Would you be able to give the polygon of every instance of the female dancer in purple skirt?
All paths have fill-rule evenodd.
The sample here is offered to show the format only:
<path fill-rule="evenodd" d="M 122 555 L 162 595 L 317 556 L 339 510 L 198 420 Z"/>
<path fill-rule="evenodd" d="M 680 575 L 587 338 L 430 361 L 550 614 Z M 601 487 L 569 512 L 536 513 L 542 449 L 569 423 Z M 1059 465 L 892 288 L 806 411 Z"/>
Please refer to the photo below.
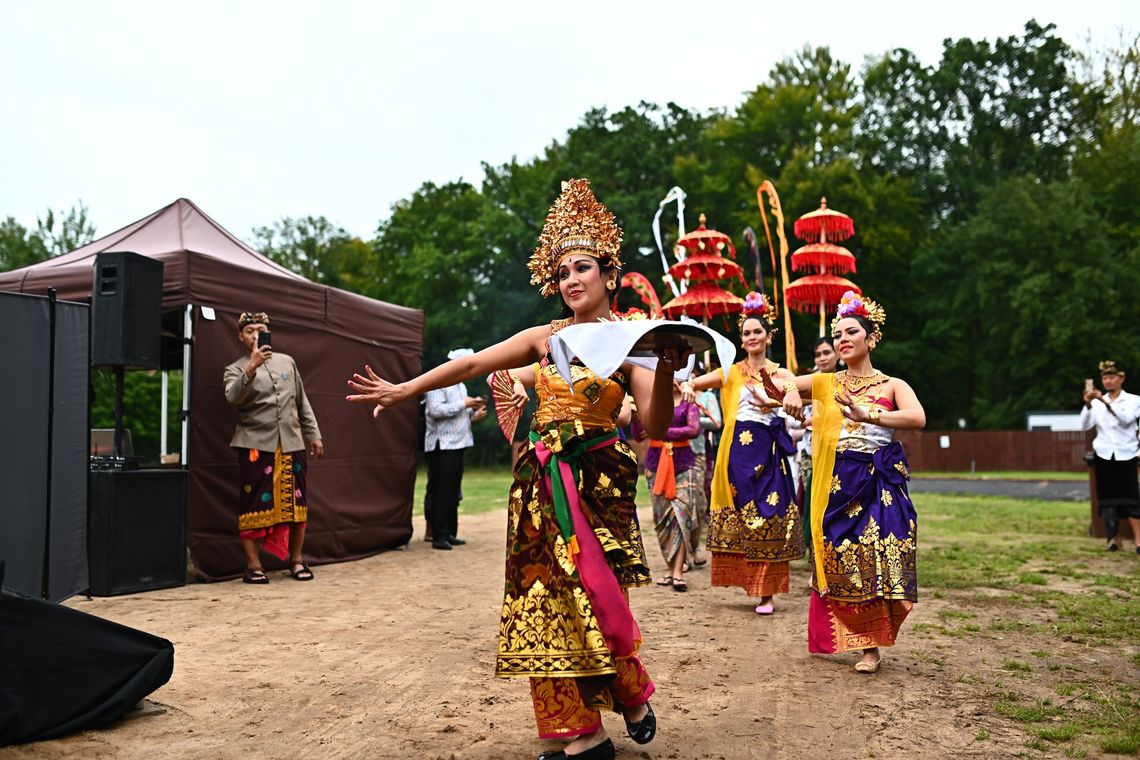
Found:
<path fill-rule="evenodd" d="M 881 339 L 885 313 L 879 305 L 850 291 L 843 296 L 832 330 L 836 350 L 849 369 L 836 373 L 819 373 L 795 380 L 799 392 L 812 394 L 813 441 L 812 534 L 815 564 L 808 625 L 809 652 L 827 654 L 863 651 L 854 669 L 861 673 L 876 673 L 880 663 L 880 647 L 893 645 L 903 622 L 917 599 L 916 554 L 916 513 L 907 488 L 909 472 L 901 445 L 892 439 L 894 429 L 919 429 L 925 426 L 925 412 L 909 384 L 878 371 L 871 364 L 870 353 Z M 788 391 L 784 406 L 800 404 L 799 394 Z"/>
<path fill-rule="evenodd" d="M 741 340 L 748 357 L 731 367 L 726 380 L 719 370 L 681 384 L 683 398 L 690 400 L 701 390 L 720 387 L 724 426 L 713 475 L 707 545 L 712 555 L 711 586 L 742 587 L 750 597 L 760 597 L 754 612 L 761 615 L 773 614 L 773 595 L 789 591 L 789 561 L 804 556 L 799 506 L 795 502 L 795 487 L 788 459 L 795 451 L 778 404 L 764 391 L 766 374 L 769 385 L 794 387 L 794 375 L 767 359 L 766 353 L 773 330 L 774 313 L 763 294 L 749 293 L 744 305 L 744 316 L 740 324 Z M 799 395 L 791 393 L 784 410 L 793 416 L 800 416 Z"/>

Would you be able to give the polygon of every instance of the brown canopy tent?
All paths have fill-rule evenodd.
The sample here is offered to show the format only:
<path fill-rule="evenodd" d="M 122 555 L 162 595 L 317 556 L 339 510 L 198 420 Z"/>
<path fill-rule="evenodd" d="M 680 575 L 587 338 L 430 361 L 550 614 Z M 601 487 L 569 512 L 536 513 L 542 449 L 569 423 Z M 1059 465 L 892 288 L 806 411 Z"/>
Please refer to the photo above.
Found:
<path fill-rule="evenodd" d="M 184 433 L 184 465 L 188 466 L 187 529 L 190 553 L 198 571 L 207 578 L 229 577 L 241 572 L 244 562 L 236 527 L 238 477 L 236 456 L 228 444 L 237 417 L 222 395 L 222 368 L 245 352 L 236 336 L 236 316 L 246 309 L 269 312 L 275 346 L 296 358 L 324 437 L 326 458 L 312 463 L 309 479 L 310 518 L 305 555 L 316 563 L 353 559 L 407 543 L 411 535 L 411 507 L 419 424 L 415 403 L 385 412 L 381 422 L 372 420 L 370 407 L 345 403 L 346 379 L 368 362 L 382 375 L 397 382 L 416 375 L 421 368 L 423 312 L 378 301 L 312 282 L 287 270 L 241 242 L 186 199 L 180 199 L 144 219 L 67 254 L 21 269 L 0 273 L 0 290 L 42 294 L 55 287 L 59 299 L 80 301 L 90 298 L 95 254 L 108 251 L 132 251 L 164 262 L 164 330 L 189 337 L 189 423 Z"/>

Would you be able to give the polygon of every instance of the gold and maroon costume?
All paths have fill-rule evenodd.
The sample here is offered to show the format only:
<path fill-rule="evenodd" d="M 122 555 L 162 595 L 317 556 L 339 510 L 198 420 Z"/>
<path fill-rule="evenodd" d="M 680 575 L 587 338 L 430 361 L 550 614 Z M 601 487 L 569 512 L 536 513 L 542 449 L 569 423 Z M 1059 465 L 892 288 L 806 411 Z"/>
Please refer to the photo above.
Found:
<path fill-rule="evenodd" d="M 572 365 L 573 391 L 546 356 L 538 366 L 536 378 L 537 407 L 528 447 L 515 466 L 509 500 L 505 588 L 496 665 L 497 677 L 529 677 L 539 735 L 544 738 L 565 738 L 596 731 L 601 725 L 600 710 L 634 706 L 646 702 L 655 689 L 637 653 L 642 638 L 628 606 L 627 589 L 651 581 L 634 504 L 638 463 L 627 445 L 616 436 L 615 422 L 629 384 L 622 372 L 602 379 L 583 366 Z M 552 325 L 554 331 L 566 324 L 565 320 Z"/>

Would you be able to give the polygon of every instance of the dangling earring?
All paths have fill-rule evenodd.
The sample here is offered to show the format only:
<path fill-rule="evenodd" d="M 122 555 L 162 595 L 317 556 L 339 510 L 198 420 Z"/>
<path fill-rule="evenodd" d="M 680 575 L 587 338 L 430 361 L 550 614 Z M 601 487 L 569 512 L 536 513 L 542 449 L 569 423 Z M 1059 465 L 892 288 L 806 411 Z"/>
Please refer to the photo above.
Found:
<path fill-rule="evenodd" d="M 612 291 L 616 289 L 616 284 L 614 280 L 608 280 L 606 284 L 606 290 Z"/>
<path fill-rule="evenodd" d="M 867 343 L 869 352 L 874 350 L 877 344 L 877 342 L 873 339 L 867 341 Z"/>

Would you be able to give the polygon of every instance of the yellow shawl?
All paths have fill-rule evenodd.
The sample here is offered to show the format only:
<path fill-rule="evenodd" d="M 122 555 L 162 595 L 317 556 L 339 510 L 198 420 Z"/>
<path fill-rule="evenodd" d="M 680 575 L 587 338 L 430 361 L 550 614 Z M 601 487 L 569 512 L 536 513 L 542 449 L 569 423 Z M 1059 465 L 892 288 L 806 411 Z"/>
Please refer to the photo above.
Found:
<path fill-rule="evenodd" d="M 827 593 L 828 589 L 823 563 L 824 553 L 823 519 L 829 501 L 834 472 L 836 448 L 844 417 L 835 397 L 834 384 L 834 373 L 817 373 L 812 376 L 812 444 L 813 478 L 811 493 L 811 527 L 817 592 L 822 595 Z"/>
<path fill-rule="evenodd" d="M 732 365 L 721 389 L 720 400 L 724 424 L 714 468 L 710 499 L 710 511 L 715 512 L 721 509 L 732 507 L 734 502 L 728 475 L 728 466 L 729 452 L 734 436 L 735 423 L 742 388 L 747 380 L 738 364 Z M 774 362 L 768 361 L 766 368 L 769 373 L 774 372 L 779 365 Z"/>

